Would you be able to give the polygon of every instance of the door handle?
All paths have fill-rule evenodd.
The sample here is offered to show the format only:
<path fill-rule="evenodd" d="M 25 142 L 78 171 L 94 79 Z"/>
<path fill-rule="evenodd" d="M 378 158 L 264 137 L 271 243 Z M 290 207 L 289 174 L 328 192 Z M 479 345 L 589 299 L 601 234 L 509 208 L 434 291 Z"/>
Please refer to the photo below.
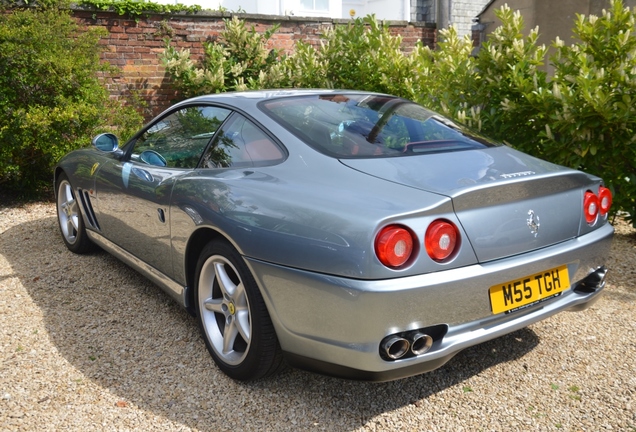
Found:
<path fill-rule="evenodd" d="M 136 167 L 132 169 L 132 173 L 142 180 L 149 182 L 153 182 L 154 179 L 152 175 L 147 171 L 143 169 Z"/>

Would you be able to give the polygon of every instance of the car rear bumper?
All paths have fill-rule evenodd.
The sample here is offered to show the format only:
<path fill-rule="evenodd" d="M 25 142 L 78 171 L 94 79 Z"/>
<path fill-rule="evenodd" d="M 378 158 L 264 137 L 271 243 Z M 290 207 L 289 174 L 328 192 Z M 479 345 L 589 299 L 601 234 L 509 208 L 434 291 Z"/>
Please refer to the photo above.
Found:
<path fill-rule="evenodd" d="M 440 367 L 461 350 L 522 328 L 565 310 L 582 310 L 593 304 L 602 292 L 604 280 L 575 289 L 593 271 L 605 272 L 602 267 L 610 249 L 613 228 L 608 224 L 584 236 L 533 252 L 487 263 L 422 275 L 384 280 L 359 280 L 304 271 L 247 259 L 262 291 L 282 348 L 292 365 L 314 371 L 346 378 L 383 381 L 419 374 Z M 567 264 L 571 285 L 561 295 L 508 314 L 492 314 L 488 292 L 491 286 L 545 271 Z M 381 356 L 380 342 L 388 335 L 428 328 L 432 326 L 448 328 L 443 337 L 435 339 L 431 349 L 425 354 L 389 361 Z"/>

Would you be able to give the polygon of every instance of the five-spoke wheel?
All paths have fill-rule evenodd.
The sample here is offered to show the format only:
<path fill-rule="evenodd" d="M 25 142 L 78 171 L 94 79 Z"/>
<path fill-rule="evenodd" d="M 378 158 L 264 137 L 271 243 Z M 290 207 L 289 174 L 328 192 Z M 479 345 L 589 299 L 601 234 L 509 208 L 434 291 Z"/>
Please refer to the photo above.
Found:
<path fill-rule="evenodd" d="M 224 241 L 213 241 L 206 246 L 201 254 L 197 267 L 195 293 L 198 306 L 198 315 L 200 327 L 210 353 L 221 370 L 234 379 L 249 380 L 266 376 L 277 371 L 282 363 L 280 351 L 273 327 L 262 297 L 254 280 L 243 259 L 233 247 Z"/>
<path fill-rule="evenodd" d="M 207 335 L 216 354 L 225 362 L 232 365 L 240 364 L 244 359 L 250 348 L 251 334 L 251 325 L 249 309 L 249 302 L 245 291 L 245 287 L 239 276 L 237 271 L 229 260 L 221 255 L 214 255 L 205 261 L 201 270 L 198 296 L 201 315 Z"/>

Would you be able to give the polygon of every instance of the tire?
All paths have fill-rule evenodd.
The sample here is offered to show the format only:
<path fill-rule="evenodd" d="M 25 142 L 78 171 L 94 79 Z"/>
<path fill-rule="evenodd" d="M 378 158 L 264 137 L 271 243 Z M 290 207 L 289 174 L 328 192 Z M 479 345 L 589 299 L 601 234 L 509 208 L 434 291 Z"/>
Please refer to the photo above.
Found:
<path fill-rule="evenodd" d="M 83 219 L 80 208 L 80 204 L 76 199 L 75 194 L 66 174 L 62 173 L 57 180 L 56 188 L 57 192 L 56 197 L 56 205 L 58 225 L 64 242 L 67 248 L 71 251 L 77 254 L 82 254 L 87 253 L 93 250 L 94 246 L 87 235 Z"/>
<path fill-rule="evenodd" d="M 206 245 L 199 258 L 196 269 L 195 282 L 195 296 L 199 326 L 209 352 L 220 369 L 232 379 L 243 381 L 256 380 L 276 373 L 283 367 L 282 354 L 274 329 L 263 299 L 254 279 L 240 254 L 226 241 L 214 240 Z"/>

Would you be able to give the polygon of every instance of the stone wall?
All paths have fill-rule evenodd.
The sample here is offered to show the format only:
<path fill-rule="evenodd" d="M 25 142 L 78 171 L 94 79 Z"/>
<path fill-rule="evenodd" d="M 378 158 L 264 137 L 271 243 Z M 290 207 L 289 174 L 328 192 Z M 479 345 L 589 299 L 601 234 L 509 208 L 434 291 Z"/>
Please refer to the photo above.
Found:
<path fill-rule="evenodd" d="M 75 17 L 82 26 L 104 28 L 109 34 L 99 42 L 106 48 L 102 58 L 120 69 L 120 74 L 104 80 L 112 98 L 129 98 L 131 94 L 136 93 L 148 102 L 148 108 L 145 115 L 148 119 L 166 109 L 177 97 L 161 64 L 159 57 L 164 48 L 164 39 L 170 37 L 174 46 L 191 50 L 191 59 L 196 61 L 203 56 L 202 42 L 215 39 L 224 28 L 223 19 L 231 18 L 230 13 L 206 12 L 194 14 L 159 15 L 144 16 L 137 20 L 123 17 L 111 12 L 78 9 L 73 11 Z M 288 52 L 292 51 L 296 40 L 302 40 L 319 47 L 321 35 L 326 27 L 346 24 L 349 20 L 336 20 L 329 18 L 311 18 L 240 14 L 238 17 L 246 21 L 248 26 L 253 26 L 259 32 L 263 32 L 279 22 L 280 28 L 269 41 L 272 47 L 281 48 Z M 434 47 L 436 40 L 435 24 L 413 23 L 401 22 L 388 22 L 391 33 L 402 35 L 404 52 L 410 52 L 419 40 L 427 46 Z"/>
<path fill-rule="evenodd" d="M 479 14 L 489 1 L 490 0 L 452 0 L 451 19 L 451 24 L 453 24 L 457 27 L 458 35 L 462 36 L 467 35 L 472 35 L 472 31 L 473 19 Z"/>
<path fill-rule="evenodd" d="M 471 35 L 472 20 L 478 15 L 490 0 L 411 0 L 411 19 L 415 21 L 422 21 L 436 23 L 438 28 L 445 28 L 454 24 L 458 31 L 459 36 Z"/>
<path fill-rule="evenodd" d="M 411 0 L 411 20 L 415 22 L 435 22 L 435 5 L 433 0 Z"/>

